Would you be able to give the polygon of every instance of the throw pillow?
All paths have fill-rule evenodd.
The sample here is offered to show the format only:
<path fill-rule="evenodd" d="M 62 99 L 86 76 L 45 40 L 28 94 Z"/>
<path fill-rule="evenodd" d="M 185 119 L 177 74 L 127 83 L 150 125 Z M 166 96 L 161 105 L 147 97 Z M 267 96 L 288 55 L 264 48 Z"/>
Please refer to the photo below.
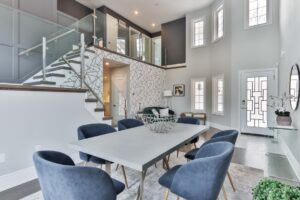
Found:
<path fill-rule="evenodd" d="M 152 111 L 152 112 L 155 116 L 155 117 L 159 118 L 159 114 L 157 110 L 155 109 L 150 110 Z"/>
<path fill-rule="evenodd" d="M 163 117 L 168 117 L 169 115 L 169 108 L 164 108 L 166 109 L 160 109 L 160 116 Z"/>

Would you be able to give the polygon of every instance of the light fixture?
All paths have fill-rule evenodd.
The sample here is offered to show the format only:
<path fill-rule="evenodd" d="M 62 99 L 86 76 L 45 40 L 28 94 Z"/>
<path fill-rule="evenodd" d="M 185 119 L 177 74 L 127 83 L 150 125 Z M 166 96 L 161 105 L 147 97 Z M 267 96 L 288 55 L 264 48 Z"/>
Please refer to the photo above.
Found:
<path fill-rule="evenodd" d="M 109 62 L 105 62 L 105 65 L 108 66 L 111 64 Z"/>
<path fill-rule="evenodd" d="M 134 12 L 134 15 L 138 15 L 139 13 L 138 9 L 137 11 L 136 9 Z"/>
<path fill-rule="evenodd" d="M 164 97 L 172 97 L 173 95 L 172 96 L 172 91 L 170 90 L 165 90 L 163 93 Z"/>
<path fill-rule="evenodd" d="M 166 106 L 170 108 L 172 108 L 172 105 L 171 98 L 173 95 L 171 90 L 167 90 L 163 91 L 163 96 L 165 97 L 166 101 Z"/>
<path fill-rule="evenodd" d="M 151 26 L 154 27 L 157 25 L 154 23 L 152 23 Z"/>

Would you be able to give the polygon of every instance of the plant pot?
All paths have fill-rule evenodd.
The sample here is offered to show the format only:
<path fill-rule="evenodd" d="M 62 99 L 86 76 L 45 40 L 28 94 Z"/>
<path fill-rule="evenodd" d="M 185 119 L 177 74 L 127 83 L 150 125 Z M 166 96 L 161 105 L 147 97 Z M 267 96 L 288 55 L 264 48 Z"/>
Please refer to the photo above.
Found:
<path fill-rule="evenodd" d="M 292 122 L 292 120 L 290 116 L 277 116 L 276 120 L 278 125 L 281 126 L 291 126 Z"/>

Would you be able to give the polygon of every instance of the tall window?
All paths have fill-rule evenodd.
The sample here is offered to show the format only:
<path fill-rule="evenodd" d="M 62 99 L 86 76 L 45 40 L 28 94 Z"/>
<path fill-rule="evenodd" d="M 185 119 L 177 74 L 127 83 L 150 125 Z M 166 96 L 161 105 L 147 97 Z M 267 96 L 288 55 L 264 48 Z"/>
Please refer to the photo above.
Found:
<path fill-rule="evenodd" d="M 224 35 L 224 13 L 223 4 L 217 8 L 214 12 L 214 40 L 216 40 L 222 38 Z"/>
<path fill-rule="evenodd" d="M 270 23 L 271 18 L 270 7 L 270 0 L 247 0 L 247 23 L 248 27 L 252 27 L 254 26 L 266 24 Z"/>
<path fill-rule="evenodd" d="M 192 96 L 191 98 L 192 100 L 192 110 L 195 112 L 200 112 L 205 111 L 205 79 L 194 79 L 191 81 L 192 87 L 191 86 L 192 90 L 191 92 Z"/>
<path fill-rule="evenodd" d="M 192 21 L 192 47 L 198 47 L 204 45 L 204 20 L 202 19 L 195 19 L 193 20 Z"/>
<path fill-rule="evenodd" d="M 213 77 L 213 84 L 212 82 L 213 88 L 213 113 L 216 114 L 223 115 L 224 113 L 224 75 L 220 75 Z"/>

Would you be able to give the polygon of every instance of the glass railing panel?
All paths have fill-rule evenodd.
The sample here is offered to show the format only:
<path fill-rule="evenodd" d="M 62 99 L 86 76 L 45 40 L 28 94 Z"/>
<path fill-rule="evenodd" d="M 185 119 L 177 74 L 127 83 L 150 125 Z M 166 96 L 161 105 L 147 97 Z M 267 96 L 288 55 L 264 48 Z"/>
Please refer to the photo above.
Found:
<path fill-rule="evenodd" d="M 150 63 L 152 62 L 151 55 L 151 38 L 147 36 L 146 37 L 143 33 L 142 38 L 142 60 L 146 62 Z"/>
<path fill-rule="evenodd" d="M 13 9 L 9 9 L 5 7 L 2 7 L 0 3 L 0 28 L 1 26 L 0 35 L 0 50 L 1 58 L 0 67 L 1 71 L 0 76 L 0 82 L 5 82 L 7 83 L 14 82 L 15 73 L 17 73 L 12 70 L 13 60 L 13 53 L 12 55 L 13 49 L 13 25 L 12 27 L 13 21 Z"/>
<path fill-rule="evenodd" d="M 73 32 L 66 32 L 69 34 L 63 34 L 54 38 L 48 40 L 47 43 L 47 47 L 46 62 L 47 66 L 51 64 L 55 61 L 57 60 L 68 53 L 70 53 L 72 50 L 79 49 L 80 41 L 80 33 L 75 31 L 71 31 Z"/>
<path fill-rule="evenodd" d="M 161 65 L 161 52 L 162 54 L 161 50 L 162 46 L 161 45 L 161 37 L 154 37 L 156 38 L 152 38 L 152 63 L 156 65 Z"/>
<path fill-rule="evenodd" d="M 91 14 L 81 19 L 70 26 L 69 27 L 69 28 L 74 29 L 78 32 L 86 34 L 85 35 L 85 41 L 87 45 L 93 45 L 94 25 L 94 21 L 93 14 Z"/>
<path fill-rule="evenodd" d="M 96 22 L 95 26 L 96 32 L 95 30 L 96 34 L 96 40 L 95 45 L 99 46 L 100 47 L 104 47 L 105 45 L 104 46 L 105 30 L 105 14 L 97 10 L 96 11 Z"/>
<path fill-rule="evenodd" d="M 33 79 L 29 80 L 30 78 L 37 74 L 39 75 L 38 73 L 42 71 L 43 66 L 42 51 L 42 46 L 39 46 L 31 51 L 21 55 L 18 57 L 19 73 L 19 81 L 14 83 L 22 83 L 26 81 L 27 79 L 30 83 L 31 82 L 35 80 Z M 20 52 L 24 50 L 26 50 L 21 48 L 20 47 Z M 42 41 L 43 40 L 39 41 L 42 42 Z"/>
<path fill-rule="evenodd" d="M 117 52 L 125 55 L 129 56 L 129 28 L 124 22 L 120 21 L 119 20 L 118 29 L 117 47 Z"/>
<path fill-rule="evenodd" d="M 134 29 L 130 28 L 129 31 L 130 31 L 129 36 L 129 45 L 130 51 L 129 56 L 136 59 L 140 59 L 141 57 L 142 47 L 142 43 L 140 35 L 141 35 L 140 32 L 139 32 Z"/>

